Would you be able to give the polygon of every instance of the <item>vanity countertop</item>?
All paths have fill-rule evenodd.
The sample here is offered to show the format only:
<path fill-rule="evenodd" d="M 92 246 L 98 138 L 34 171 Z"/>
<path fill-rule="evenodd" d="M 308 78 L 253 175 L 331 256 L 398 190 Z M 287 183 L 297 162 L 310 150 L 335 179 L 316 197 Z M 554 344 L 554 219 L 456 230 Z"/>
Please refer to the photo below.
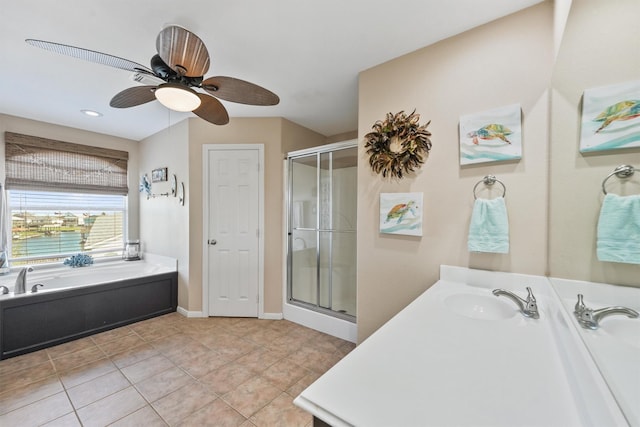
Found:
<path fill-rule="evenodd" d="M 294 403 L 333 426 L 419 426 L 432 425 L 551 426 L 626 425 L 625 420 L 587 353 L 564 335 L 572 333 L 545 277 L 497 273 L 443 266 L 440 280 L 390 320 L 296 398 Z M 540 320 L 523 317 L 511 300 L 494 296 L 490 290 L 500 287 L 524 296 L 526 285 L 532 288 L 540 309 Z"/>
<path fill-rule="evenodd" d="M 621 314 L 602 318 L 599 329 L 593 330 L 580 327 L 575 318 L 570 319 L 584 342 L 629 422 L 633 426 L 640 426 L 640 319 L 633 319 Z M 589 308 L 596 309 L 615 306 L 623 306 L 640 312 L 640 288 L 555 278 L 551 278 L 550 281 L 568 312 L 573 311 L 577 298 L 577 294 L 583 294 L 585 303 Z"/>

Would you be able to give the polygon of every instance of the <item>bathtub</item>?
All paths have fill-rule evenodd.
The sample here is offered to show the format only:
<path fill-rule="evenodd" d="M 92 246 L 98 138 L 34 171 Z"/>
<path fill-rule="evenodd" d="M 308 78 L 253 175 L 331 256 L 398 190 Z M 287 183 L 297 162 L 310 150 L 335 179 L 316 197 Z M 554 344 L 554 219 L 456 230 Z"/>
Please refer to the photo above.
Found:
<path fill-rule="evenodd" d="M 37 293 L 57 292 L 65 289 L 97 285 L 176 271 L 174 262 L 156 257 L 151 260 L 147 259 L 138 261 L 107 261 L 84 267 L 73 268 L 66 266 L 47 267 L 40 269 L 36 266 L 32 272 L 27 273 L 26 294 L 13 295 L 17 272 L 0 277 L 0 285 L 6 286 L 9 290 L 9 294 L 0 295 L 1 299 L 27 297 L 31 295 L 30 288 L 36 284 L 44 285 L 37 288 Z"/>
<path fill-rule="evenodd" d="M 77 268 L 63 267 L 35 269 L 27 274 L 26 293 L 15 295 L 14 288 L 17 272 L 0 277 L 0 285 L 7 286 L 10 292 L 0 296 L 0 360 L 38 350 L 142 320 L 175 311 L 177 307 L 177 265 L 175 259 L 147 254 L 144 261 L 112 261 L 100 262 L 90 266 Z M 34 293 L 30 291 L 35 284 L 41 284 Z"/>

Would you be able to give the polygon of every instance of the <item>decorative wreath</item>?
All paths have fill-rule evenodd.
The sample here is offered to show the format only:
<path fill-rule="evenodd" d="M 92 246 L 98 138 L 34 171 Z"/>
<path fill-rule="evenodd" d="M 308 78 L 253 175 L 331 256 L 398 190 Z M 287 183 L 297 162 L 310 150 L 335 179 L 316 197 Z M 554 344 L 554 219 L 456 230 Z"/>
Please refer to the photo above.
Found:
<path fill-rule="evenodd" d="M 387 113 L 385 120 L 376 122 L 372 127 L 373 131 L 365 135 L 365 147 L 369 156 L 369 163 L 373 171 L 387 178 L 387 176 L 401 178 L 406 174 L 412 172 L 423 164 L 432 146 L 430 139 L 431 133 L 426 129 L 430 122 L 420 126 L 419 121 L 420 116 L 413 111 L 409 116 L 402 111 L 395 114 Z"/>

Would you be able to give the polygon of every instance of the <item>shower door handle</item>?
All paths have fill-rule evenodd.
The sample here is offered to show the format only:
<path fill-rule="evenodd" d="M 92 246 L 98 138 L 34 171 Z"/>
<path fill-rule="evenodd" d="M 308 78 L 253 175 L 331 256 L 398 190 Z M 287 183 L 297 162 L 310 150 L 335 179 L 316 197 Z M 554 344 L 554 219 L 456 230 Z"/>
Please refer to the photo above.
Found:
<path fill-rule="evenodd" d="M 208 240 L 208 244 L 211 245 L 216 245 L 217 243 L 218 242 L 214 239 L 210 239 L 212 240 Z"/>

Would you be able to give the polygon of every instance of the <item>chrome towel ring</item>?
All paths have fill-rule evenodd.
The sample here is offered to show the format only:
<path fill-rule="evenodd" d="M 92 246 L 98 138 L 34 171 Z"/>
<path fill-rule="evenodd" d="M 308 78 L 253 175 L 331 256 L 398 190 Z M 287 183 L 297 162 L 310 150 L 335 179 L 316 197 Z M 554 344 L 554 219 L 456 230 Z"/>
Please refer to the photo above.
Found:
<path fill-rule="evenodd" d="M 615 175 L 616 176 L 621 179 L 625 179 L 629 178 L 634 175 L 634 172 L 639 170 L 630 165 L 620 165 L 602 181 L 602 190 L 605 195 L 608 194 L 605 188 L 605 185 L 608 179 Z"/>
<path fill-rule="evenodd" d="M 503 188 L 503 193 L 502 197 L 506 196 L 506 186 L 499 180 L 494 176 L 492 175 L 488 175 L 483 178 L 483 179 L 476 183 L 474 187 L 473 186 L 473 191 L 474 199 L 477 199 L 476 192 L 476 190 L 479 184 L 483 183 L 488 186 L 493 186 L 496 182 L 500 184 Z"/>

